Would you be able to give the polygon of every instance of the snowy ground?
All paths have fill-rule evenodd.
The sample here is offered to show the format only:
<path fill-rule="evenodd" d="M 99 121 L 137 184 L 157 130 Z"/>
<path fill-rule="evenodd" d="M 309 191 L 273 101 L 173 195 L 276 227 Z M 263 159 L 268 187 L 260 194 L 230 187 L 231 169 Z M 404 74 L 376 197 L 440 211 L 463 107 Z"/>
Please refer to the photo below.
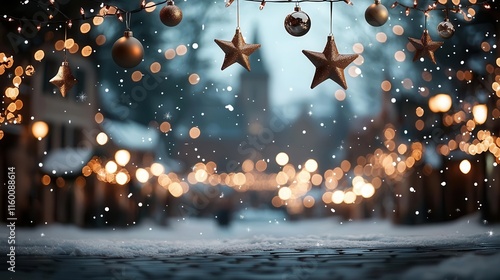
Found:
<path fill-rule="evenodd" d="M 214 220 L 200 219 L 172 220 L 169 226 L 165 227 L 146 223 L 128 228 L 107 229 L 81 229 L 73 226 L 57 225 L 48 225 L 30 229 L 20 228 L 16 229 L 16 252 L 21 255 L 61 255 L 123 257 L 130 257 L 164 255 L 176 255 L 234 253 L 245 251 L 277 249 L 340 248 L 374 248 L 397 247 L 440 246 L 491 244 L 500 244 L 500 225 L 480 225 L 477 215 L 449 223 L 436 225 L 414 226 L 396 226 L 385 220 L 377 220 L 341 222 L 331 218 L 293 222 L 280 218 L 265 220 L 243 218 L 234 222 L 228 229 L 218 227 Z M 2 236 L 8 236 L 7 227 L 2 227 L 0 231 Z M 1 251 L 6 251 L 7 247 L 6 241 L 0 247 Z"/>
<path fill-rule="evenodd" d="M 57 225 L 42 226 L 32 229 L 16 228 L 16 254 L 18 258 L 18 270 L 13 279 L 68 279 L 69 275 L 77 275 L 83 279 L 152 279 L 152 275 L 167 275 L 179 279 L 210 279 L 255 279 L 333 279 L 363 279 L 367 278 L 386 279 L 500 279 L 500 225 L 480 225 L 478 216 L 471 216 L 446 224 L 418 226 L 396 226 L 384 220 L 341 222 L 332 218 L 291 222 L 279 217 L 263 219 L 256 215 L 249 215 L 234 222 L 232 226 L 226 229 L 218 227 L 214 220 L 202 219 L 171 220 L 169 226 L 165 227 L 146 223 L 126 229 L 81 229 L 73 226 Z M 13 275 L 3 269 L 0 273 L 1 278 Z M 8 236 L 7 227 L 0 228 L 1 236 Z M 7 252 L 7 241 L 0 245 L 1 252 Z M 310 263 L 315 264 L 311 270 Z M 159 276 L 154 279 L 164 279 Z"/>

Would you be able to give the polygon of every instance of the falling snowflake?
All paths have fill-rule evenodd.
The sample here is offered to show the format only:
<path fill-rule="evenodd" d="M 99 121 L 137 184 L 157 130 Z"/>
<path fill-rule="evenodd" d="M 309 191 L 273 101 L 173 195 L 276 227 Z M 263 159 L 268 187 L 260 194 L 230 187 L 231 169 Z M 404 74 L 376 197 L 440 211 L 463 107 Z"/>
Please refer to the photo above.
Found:
<path fill-rule="evenodd" d="M 83 92 L 79 94 L 76 97 L 78 102 L 83 102 L 87 100 L 88 96 L 84 93 Z"/>

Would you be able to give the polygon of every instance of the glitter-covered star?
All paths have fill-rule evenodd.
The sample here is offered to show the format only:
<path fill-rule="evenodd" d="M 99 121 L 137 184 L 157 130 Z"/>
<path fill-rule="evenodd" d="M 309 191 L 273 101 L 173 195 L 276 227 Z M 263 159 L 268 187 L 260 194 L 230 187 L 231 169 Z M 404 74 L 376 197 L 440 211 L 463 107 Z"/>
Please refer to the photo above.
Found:
<path fill-rule="evenodd" d="M 304 50 L 302 51 L 306 56 L 314 65 L 317 68 L 310 88 L 312 89 L 324 81 L 330 79 L 334 81 L 345 89 L 347 89 L 347 84 L 345 80 L 344 69 L 358 57 L 358 54 L 339 54 L 333 36 L 329 35 L 327 41 L 327 43 L 322 53 Z"/>
<path fill-rule="evenodd" d="M 250 72 L 250 67 L 249 56 L 259 48 L 261 44 L 246 44 L 242 35 L 239 29 L 236 29 L 236 32 L 232 40 L 233 41 L 225 41 L 216 39 L 214 40 L 220 48 L 224 51 L 225 55 L 224 61 L 221 70 L 225 69 L 229 66 L 237 62 Z"/>
<path fill-rule="evenodd" d="M 49 82 L 53 84 L 57 87 L 58 87 L 63 97 L 67 96 L 66 95 L 77 82 L 77 80 L 72 74 L 68 62 L 64 61 L 62 64 L 59 68 L 58 72 Z"/>
<path fill-rule="evenodd" d="M 416 49 L 413 61 L 415 61 L 422 57 L 426 56 L 430 58 L 433 63 L 436 64 L 434 53 L 437 49 L 439 49 L 444 42 L 436 41 L 432 41 L 427 29 L 424 29 L 422 36 L 420 39 L 412 38 L 408 38 L 409 41 L 413 46 Z"/>

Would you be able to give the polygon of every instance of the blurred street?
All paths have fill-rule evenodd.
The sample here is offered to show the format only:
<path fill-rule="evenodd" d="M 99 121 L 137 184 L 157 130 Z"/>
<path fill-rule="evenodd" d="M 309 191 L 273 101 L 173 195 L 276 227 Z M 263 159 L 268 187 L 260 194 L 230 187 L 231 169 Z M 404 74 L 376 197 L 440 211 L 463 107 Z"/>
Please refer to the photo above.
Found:
<path fill-rule="evenodd" d="M 251 0 L 207 1 L 25 0 L 3 1 L 0 34 L 0 280 L 143 279 L 500 279 L 500 17 L 498 0 L 405 0 L 392 3 L 374 0 L 352 6 L 351 0 L 271 0 Z"/>

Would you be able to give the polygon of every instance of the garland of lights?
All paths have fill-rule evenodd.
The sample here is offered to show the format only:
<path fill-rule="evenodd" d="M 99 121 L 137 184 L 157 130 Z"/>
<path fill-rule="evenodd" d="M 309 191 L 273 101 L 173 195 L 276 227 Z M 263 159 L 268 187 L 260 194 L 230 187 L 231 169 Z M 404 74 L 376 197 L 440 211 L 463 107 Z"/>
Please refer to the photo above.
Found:
<path fill-rule="evenodd" d="M 457 4 L 453 4 L 451 7 L 447 5 L 447 1 L 438 0 L 433 2 L 433 4 L 429 5 L 424 9 L 418 7 L 419 5 L 418 0 L 413 0 L 413 5 L 409 6 L 395 1 L 390 8 L 401 7 L 405 8 L 405 16 L 410 16 L 410 10 L 418 11 L 424 14 L 424 29 L 421 38 L 407 38 L 416 51 L 413 60 L 414 61 L 425 56 L 429 57 L 432 62 L 436 64 L 434 52 L 442 46 L 445 42 L 433 41 L 429 34 L 427 27 L 427 21 L 430 11 L 440 11 L 444 12 L 445 17 L 443 21 L 438 24 L 437 29 L 439 36 L 444 39 L 449 39 L 455 34 L 455 28 L 449 20 L 449 12 L 460 13 L 464 16 L 464 19 L 468 21 L 472 20 L 472 16 L 464 11 L 461 5 Z M 490 9 L 490 4 L 486 1 L 478 3 L 472 4 L 464 7 L 468 8 L 479 5 L 486 9 Z"/>
<path fill-rule="evenodd" d="M 118 40 L 113 47 L 112 55 L 116 63 L 125 68 L 129 66 L 118 64 L 127 62 L 137 65 L 140 61 L 136 62 L 137 57 L 133 57 L 134 61 L 128 59 L 126 53 L 129 49 L 142 48 L 142 46 L 138 40 L 134 38 L 130 26 L 130 18 L 132 14 L 145 10 L 147 8 L 167 3 L 160 13 L 160 20 L 167 26 L 176 26 L 182 19 L 182 11 L 174 5 L 173 1 L 164 1 L 159 3 L 147 4 L 142 0 L 141 8 L 130 11 L 126 11 L 115 6 L 106 6 L 102 5 L 103 10 L 95 15 L 87 16 L 82 7 L 80 10 L 81 18 L 77 19 L 70 19 L 65 15 L 66 20 L 61 22 L 51 21 L 51 23 L 57 23 L 66 24 L 65 29 L 65 42 L 67 28 L 71 28 L 73 21 L 83 21 L 97 17 L 116 16 L 121 22 L 125 21 L 126 29 L 123 37 Z M 422 145 L 417 142 L 405 146 L 404 153 L 398 149 L 399 156 L 406 157 L 406 160 L 399 161 L 396 168 L 396 160 L 392 155 L 395 148 L 388 148 L 390 151 L 368 155 L 366 158 L 367 163 L 364 167 L 369 167 L 374 170 L 372 173 L 377 182 L 382 182 L 380 178 L 397 179 L 401 177 L 405 169 L 410 169 L 417 162 L 421 160 L 422 150 Z M 375 191 L 373 185 L 363 181 L 363 185 L 355 184 L 355 177 L 353 180 L 353 186 L 352 190 L 348 189 L 344 191 L 338 190 L 333 191 L 337 186 L 338 182 L 334 178 L 332 174 L 335 174 L 335 170 L 331 169 L 325 172 L 324 180 L 327 190 L 323 196 L 324 203 L 350 203 L 354 202 L 357 196 L 361 196 L 365 198 L 371 197 Z M 341 0 L 295 0 L 297 1 L 283 0 L 266 1 L 258 0 L 244 0 L 252 2 L 261 2 L 259 8 L 264 9 L 266 2 L 275 3 L 284 3 L 297 2 L 294 11 L 285 18 L 285 28 L 290 35 L 295 36 L 303 36 L 309 31 L 310 25 L 310 19 L 308 15 L 301 11 L 298 3 L 305 2 L 330 2 L 330 7 L 335 2 L 341 2 Z M 466 143 L 463 147 L 460 145 L 460 149 L 467 153 L 474 150 L 474 154 L 488 151 L 486 143 L 495 147 L 500 146 L 499 138 L 492 135 L 487 131 L 479 131 L 477 139 L 479 140 L 472 143 Z M 445 22 L 448 22 L 448 12 L 461 13 L 467 21 L 471 19 L 459 6 L 446 7 L 438 8 L 439 0 L 426 9 L 417 8 L 418 3 L 415 1 L 413 6 L 408 6 L 395 2 L 393 8 L 399 6 L 406 9 L 406 15 L 409 15 L 411 9 L 413 10 L 424 13 L 426 21 L 430 11 L 445 11 Z M 376 0 L 365 12 L 365 18 L 370 25 L 377 26 L 383 25 L 388 19 L 387 9 L 381 4 L 379 0 Z M 120 184 L 121 180 L 125 177 L 124 185 L 130 180 L 130 175 L 125 168 L 116 173 L 116 176 L 107 177 L 103 177 L 101 172 L 103 169 L 97 158 L 93 158 L 84 168 L 96 173 L 99 180 L 110 180 L 106 178 L 114 178 L 110 183 L 116 183 Z M 333 52 L 336 48 L 331 28 L 328 38 L 327 45 L 323 53 L 319 53 L 308 51 L 302 51 L 316 66 L 315 59 L 320 61 L 333 53 L 337 56 L 343 56 Z M 72 82 L 71 78 L 67 79 L 63 77 L 71 77 L 71 72 L 68 64 L 64 71 L 60 69 L 66 64 L 66 53 L 67 49 L 65 44 L 64 49 L 64 61 L 59 70 L 67 73 L 60 75 L 63 78 L 58 81 L 64 83 L 58 86 L 64 97 L 65 93 L 61 86 L 67 87 L 66 82 Z M 418 40 L 419 39 L 410 40 L 418 50 L 417 46 L 425 43 L 428 51 L 427 55 L 432 55 L 431 59 L 434 60 L 433 56 L 432 43 L 440 43 L 429 41 L 425 38 Z M 4 122 L 5 119 L 10 122 L 18 123 L 22 120 L 20 114 L 16 117 L 14 114 L 15 110 L 8 110 L 10 111 L 4 118 L 0 112 L 0 123 Z M 14 63 L 13 57 L 2 56 L 0 59 L 0 70 L 13 67 Z M 172 194 L 177 194 L 182 195 L 182 189 L 179 191 L 179 179 L 171 178 L 177 188 L 171 187 L 167 184 L 160 183 L 163 187 L 167 187 Z M 8 92 L 13 91 L 12 95 L 6 93 L 6 97 L 13 100 L 17 97 L 19 85 L 15 78 L 14 80 L 14 87 L 9 88 Z M 284 187 L 280 189 L 289 190 L 295 192 L 293 196 L 306 195 L 298 192 L 300 188 L 294 188 L 294 185 L 290 183 L 289 187 Z M 451 33 L 449 26 L 439 35 L 445 39 L 450 38 L 454 32 L 454 27 Z M 21 23 L 28 20 L 5 16 L 2 18 L 13 22 L 17 20 Z M 386 137 L 384 147 L 394 147 L 393 140 Z M 194 170 L 204 168 L 207 170 L 216 170 L 216 168 L 208 168 L 208 165 L 196 165 Z M 238 21 L 235 37 L 238 40 L 242 40 Z M 24 71 L 29 76 L 33 75 L 32 66 L 28 65 Z M 490 147 L 489 151 L 494 154 L 497 158 L 500 157 L 500 149 L 491 149 Z M 481 5 L 485 8 L 489 8 L 489 2 L 483 2 L 467 6 Z M 22 67 L 18 66 L 15 71 L 18 78 L 22 75 Z M 394 135 L 394 129 L 390 127 L 386 127 L 384 131 L 383 135 L 388 135 L 385 131 L 390 131 L 390 134 Z M 279 196 L 279 198 L 284 200 L 279 202 L 280 207 L 291 197 L 286 198 Z M 344 60 L 346 61 L 353 58 L 354 55 L 344 55 Z M 232 42 L 216 40 L 222 43 L 218 45 L 223 49 L 224 43 L 234 43 Z M 243 55 L 243 62 L 236 60 L 234 61 L 241 64 L 247 69 Z M 40 30 L 42 23 L 35 20 L 30 21 L 38 23 L 37 29 Z M 255 50 L 259 45 L 249 44 L 251 49 Z M 348 197 L 355 198 L 350 202 L 344 198 L 344 193 L 346 198 Z M 335 78 L 327 77 L 330 78 L 343 86 L 341 81 L 336 80 Z M 418 57 L 426 52 L 422 48 L 420 54 L 415 56 Z M 467 126 L 468 131 L 472 131 L 474 126 Z M 91 174 L 84 171 L 84 176 L 88 176 Z M 17 32 L 21 32 L 22 28 L 20 25 Z M 241 54 L 248 56 L 252 53 L 243 53 Z M 55 79 L 58 75 L 51 80 L 55 85 Z M 320 68 L 318 65 L 316 74 L 318 74 Z M 118 48 L 125 46 L 124 51 Z M 200 182 L 209 183 L 206 179 Z M 483 145 L 483 149 L 475 148 Z M 334 182 L 335 184 L 328 184 L 325 182 Z M 228 67 L 229 65 L 224 66 L 226 58 L 222 68 Z M 143 49 L 140 55 L 142 61 Z M 388 160 L 390 164 L 383 165 Z M 329 202 L 325 201 L 324 197 L 328 198 Z M 468 149 L 471 145 L 475 149 Z M 361 190 L 355 186 L 362 186 Z M 237 40 L 235 44 L 242 43 Z M 50 3 L 54 4 L 54 0 L 51 0 Z M 427 33 L 425 25 L 424 33 Z M 327 69 L 326 73 L 333 69 Z M 276 178 L 276 176 L 270 176 L 270 178 Z M 342 1 L 343 2 L 350 3 L 350 1 Z M 250 70 L 250 65 L 248 64 L 248 70 Z M 341 72 L 334 72 L 339 75 Z M 293 178 L 287 181 L 292 182 Z M 243 187 L 249 188 L 249 186 L 240 186 Z M 292 202 L 286 205 L 293 205 Z M 464 138 L 463 142 L 468 142 Z M 364 187 L 369 185 L 369 189 Z M 240 47 L 247 44 L 243 43 Z M 332 21 L 332 15 L 329 20 Z M 163 183 L 168 180 L 162 180 Z M 298 19 L 302 20 L 297 23 Z M 363 167 L 360 163 L 358 166 Z M 238 19 L 239 17 L 239 9 L 238 11 Z M 313 88 L 315 83 L 313 80 Z M 239 32 L 240 37 L 237 36 Z M 377 176 L 374 174 L 381 174 Z M 286 181 L 283 185 L 287 184 Z M 469 135 L 468 133 L 463 135 Z M 141 168 L 139 170 L 145 170 Z M 369 191 L 364 191 L 366 189 Z"/>
<path fill-rule="evenodd" d="M 143 60 L 144 49 L 140 41 L 133 37 L 133 33 L 130 26 L 131 16 L 136 13 L 164 4 L 159 16 L 162 23 L 167 26 L 172 27 L 178 25 L 182 20 L 182 10 L 174 4 L 174 0 L 165 0 L 155 3 L 142 0 L 139 8 L 128 11 L 115 5 L 109 5 L 95 0 L 91 1 L 100 4 L 100 9 L 97 13 L 89 14 L 81 6 L 79 18 L 70 18 L 58 9 L 54 0 L 48 0 L 48 5 L 40 0 L 36 2 L 40 7 L 49 6 L 66 18 L 64 21 L 49 21 L 55 24 L 65 24 L 70 29 L 75 21 L 84 21 L 98 17 L 116 16 L 121 22 L 125 21 L 126 29 L 123 36 L 116 41 L 112 48 L 112 57 L 116 64 L 123 68 L 132 68 L 138 65 Z M 461 13 L 465 20 L 471 20 L 472 16 L 463 10 L 475 6 L 481 6 L 486 9 L 491 8 L 488 0 L 464 6 L 460 5 L 458 0 L 454 0 L 452 5 L 448 5 L 446 0 L 436 0 L 424 9 L 419 7 L 419 0 L 413 0 L 413 5 L 408 5 L 397 2 L 392 3 L 391 8 L 400 7 L 404 8 L 407 17 L 411 10 L 422 12 L 426 18 L 423 33 L 420 39 L 408 38 L 410 42 L 416 49 L 414 61 L 422 57 L 427 56 L 435 63 L 434 53 L 444 42 L 433 42 L 427 30 L 427 17 L 431 11 L 442 11 L 445 15 L 444 21 L 437 25 L 438 33 L 442 38 L 447 39 L 453 36 L 455 29 L 448 19 L 449 12 Z M 347 90 L 343 69 L 356 58 L 350 56 L 347 63 L 345 55 L 339 55 L 333 37 L 331 29 L 326 46 L 322 53 L 302 51 L 316 67 L 316 71 L 311 88 L 313 88 L 326 79 L 332 79 Z M 330 4 L 330 26 L 332 26 L 333 10 L 333 3 L 343 2 L 352 6 L 351 0 L 243 0 L 249 2 L 258 2 L 260 10 L 264 9 L 266 3 L 295 3 L 294 11 L 285 17 L 284 28 L 290 35 L 298 37 L 305 35 L 311 27 L 311 20 L 307 14 L 302 11 L 299 4 L 305 2 L 317 3 L 326 2 Z M 237 0 L 237 29 L 232 41 L 214 40 L 226 54 L 221 70 L 237 62 L 250 72 L 249 56 L 261 45 L 257 44 L 246 44 L 241 34 L 239 24 L 239 0 Z M 66 46 L 64 49 L 65 59 L 59 70 L 58 74 L 50 81 L 60 89 L 63 97 L 76 82 L 66 60 Z M 371 25 L 376 27 L 385 24 L 389 15 L 386 7 L 381 4 L 381 0 L 375 0 L 365 11 L 365 20 Z M 4 15 L 1 19 L 9 22 L 18 21 L 19 25 L 17 30 L 20 34 L 23 29 L 23 23 L 28 22 L 36 25 L 36 29 L 40 30 L 45 22 L 35 19 L 27 19 Z M 225 6 L 229 8 L 235 0 L 226 0 Z M 49 20 L 55 18 L 51 13 Z M 2 61 L 0 68 L 4 66 Z"/>

